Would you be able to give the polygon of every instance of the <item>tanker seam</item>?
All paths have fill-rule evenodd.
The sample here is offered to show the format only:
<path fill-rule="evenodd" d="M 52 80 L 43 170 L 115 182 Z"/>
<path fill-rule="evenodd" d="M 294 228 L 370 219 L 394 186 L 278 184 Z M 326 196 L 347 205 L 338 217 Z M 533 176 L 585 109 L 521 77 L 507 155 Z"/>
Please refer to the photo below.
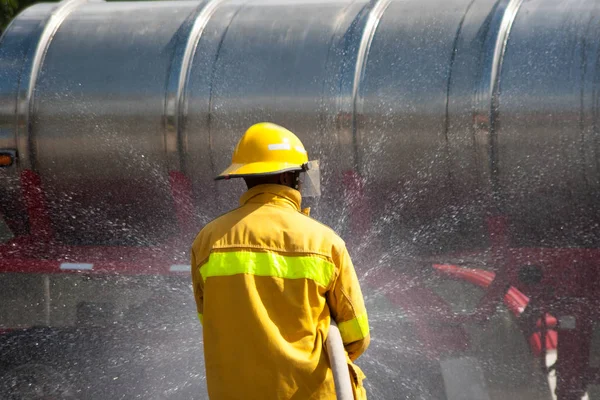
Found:
<path fill-rule="evenodd" d="M 480 68 L 477 72 L 478 85 L 474 88 L 473 107 L 473 131 L 471 137 L 472 146 L 477 150 L 476 160 L 478 165 L 483 169 L 481 178 L 487 182 L 489 187 L 487 191 L 492 195 L 490 151 L 490 128 L 489 123 L 490 113 L 491 79 L 497 34 L 502 18 L 497 16 L 502 13 L 500 12 L 502 0 L 497 0 L 494 3 L 485 21 L 481 28 L 485 31 L 485 35 L 479 60 L 481 64 Z M 482 133 L 486 132 L 485 138 L 478 138 L 478 133 Z M 482 150 L 485 150 L 485 154 L 482 154 Z"/>
<path fill-rule="evenodd" d="M 590 20 L 586 29 L 585 35 L 581 39 L 581 48 L 580 71 L 580 103 L 579 118 L 580 140 L 580 145 L 578 150 L 579 154 L 579 164 L 584 181 L 588 189 L 590 186 L 585 170 L 585 96 L 585 81 L 587 73 L 587 65 L 586 42 L 585 37 L 587 37 L 591 20 Z M 568 148 L 566 145 L 564 149 Z"/>
<path fill-rule="evenodd" d="M 586 187 L 587 198 L 591 202 L 593 202 L 593 198 L 589 195 L 593 189 L 593 186 L 586 172 L 586 122 L 585 100 L 586 78 L 588 71 L 587 67 L 588 65 L 587 41 L 586 39 L 589 35 L 593 20 L 595 16 L 591 16 L 586 27 L 585 33 L 581 39 L 582 44 L 581 65 L 580 109 L 580 119 L 581 141 L 579 151 L 579 155 L 581 171 Z M 593 87 L 593 78 L 590 86 Z"/>
<path fill-rule="evenodd" d="M 597 153 L 600 149 L 600 130 L 598 124 L 598 117 L 600 93 L 598 89 L 600 86 L 600 70 L 598 67 L 600 64 L 600 52 L 597 47 L 594 72 L 594 76 L 592 79 L 592 113 L 593 117 L 592 126 L 592 138 L 594 138 L 591 143 L 593 156 L 596 168 L 595 169 L 597 173 L 600 172 L 600 154 Z"/>
<path fill-rule="evenodd" d="M 220 39 L 219 43 L 217 47 L 215 56 L 212 67 L 211 73 L 209 95 L 209 100 L 207 120 L 207 128 L 209 151 L 209 158 L 211 167 L 213 174 L 217 174 L 215 161 L 213 155 L 211 126 L 212 122 L 213 94 L 217 69 L 217 66 L 222 47 L 230 27 L 238 15 L 245 7 L 246 3 L 240 5 L 240 6 L 232 16 Z"/>
<path fill-rule="evenodd" d="M 352 137 L 352 155 L 353 157 L 351 166 L 357 173 L 360 167 L 358 162 L 359 152 L 357 147 L 356 132 L 354 128 L 354 99 L 353 95 L 355 82 L 354 77 L 356 70 L 358 59 L 358 54 L 364 31 L 360 31 L 361 27 L 363 30 L 372 8 L 373 3 L 369 1 L 362 7 L 351 22 L 347 30 L 342 37 L 344 44 L 342 52 L 344 56 L 342 62 L 339 84 L 338 83 L 339 97 L 339 110 L 344 118 L 350 115 L 350 130 Z M 349 128 L 341 119 L 338 123 L 338 127 L 343 130 Z M 360 33 L 360 38 L 356 38 Z"/>
<path fill-rule="evenodd" d="M 204 7 L 205 3 L 202 1 L 202 5 L 194 8 L 184 20 L 176 32 L 175 37 L 177 38 L 171 61 L 167 73 L 167 78 L 165 88 L 163 119 L 164 136 L 163 141 L 164 148 L 169 162 L 168 168 L 171 169 L 171 158 L 170 156 L 172 151 L 178 152 L 177 123 L 176 119 L 178 107 L 178 91 L 179 83 L 182 67 L 178 62 L 184 59 L 185 52 L 191 31 L 198 12 Z"/>
<path fill-rule="evenodd" d="M 334 41 L 339 33 L 339 29 L 342 24 L 342 18 L 340 18 L 333 30 L 334 34 L 330 37 L 327 55 L 325 61 L 326 70 L 329 70 L 334 61 L 331 61 L 331 55 L 334 44 Z M 321 87 L 320 110 L 327 110 L 326 99 L 325 101 L 327 87 L 328 83 L 332 87 L 333 83 L 326 78 L 324 78 Z M 342 54 L 341 67 L 342 73 L 340 74 L 341 78 L 336 88 L 338 91 L 339 95 L 343 96 L 343 91 L 341 88 L 344 75 L 344 56 L 346 53 L 346 46 L 343 47 Z M 358 0 L 353 0 L 343 8 L 341 14 L 345 16 L 348 11 Z M 320 116 L 320 123 L 319 125 L 324 127 L 327 125 L 326 121 L 327 117 L 321 112 L 319 112 Z M 329 74 L 328 72 L 327 76 L 331 76 L 336 74 Z M 354 20 L 350 24 L 350 30 L 351 28 Z M 324 135 L 319 134 L 319 137 L 324 137 Z M 342 40 L 345 35 L 341 35 Z M 338 129 L 335 134 L 339 134 Z"/>
<path fill-rule="evenodd" d="M 31 69 L 29 72 L 29 78 L 26 96 L 24 100 L 25 104 L 20 111 L 25 119 L 23 125 L 25 129 L 27 137 L 27 147 L 28 153 L 27 155 L 31 168 L 35 170 L 35 153 L 33 139 L 30 125 L 33 113 L 35 88 L 41 68 L 51 42 L 59 28 L 67 17 L 72 12 L 80 5 L 88 0 L 64 0 L 51 12 L 39 37 L 39 41 L 35 49 L 31 59 Z M 17 136 L 19 136 L 18 131 L 17 127 Z"/>
<path fill-rule="evenodd" d="M 446 145 L 447 160 L 450 161 L 450 147 L 448 134 L 449 128 L 449 103 L 453 69 L 456 57 L 458 43 L 466 17 L 475 1 L 473 0 L 468 4 L 457 29 L 452 48 L 448 70 L 448 77 L 445 104 L 445 115 L 444 134 Z M 453 179 L 452 169 L 448 166 L 447 171 L 449 182 Z M 452 191 L 454 191 L 454 185 L 450 185 Z"/>
<path fill-rule="evenodd" d="M 500 81 L 500 76 L 504 57 L 513 23 L 514 23 L 523 0 L 509 0 L 508 4 L 504 12 L 499 29 L 494 52 L 493 57 L 490 86 L 490 115 L 489 119 L 490 145 L 490 166 L 492 190 L 493 195 L 498 201 L 498 173 L 497 134 L 498 104 Z"/>
<path fill-rule="evenodd" d="M 359 111 L 359 97 L 360 85 L 364 76 L 364 72 L 368 58 L 368 54 L 378 26 L 381 19 L 387 7 L 391 4 L 391 0 L 374 0 L 372 8 L 367 18 L 360 41 L 357 53 L 352 92 L 352 136 L 354 145 L 355 157 L 355 163 L 358 167 L 360 164 L 358 148 L 358 139 L 357 116 L 360 111 L 362 113 L 362 103 Z"/>
<path fill-rule="evenodd" d="M 201 39 L 205 29 L 213 15 L 224 0 L 209 0 L 198 12 L 189 34 L 183 56 L 178 78 L 173 115 L 175 129 L 181 169 L 184 170 L 184 154 L 187 147 L 184 142 L 182 133 L 185 115 L 185 106 L 186 94 L 185 89 L 187 85 L 190 74 L 192 63 L 198 44 Z"/>

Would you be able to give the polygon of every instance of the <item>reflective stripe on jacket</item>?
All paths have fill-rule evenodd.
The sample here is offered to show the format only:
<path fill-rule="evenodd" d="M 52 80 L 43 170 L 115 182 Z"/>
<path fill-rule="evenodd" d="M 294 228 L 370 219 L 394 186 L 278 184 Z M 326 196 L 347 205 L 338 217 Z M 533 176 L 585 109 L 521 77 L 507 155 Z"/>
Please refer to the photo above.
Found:
<path fill-rule="evenodd" d="M 209 396 L 212 400 L 227 399 L 335 399 L 334 384 L 324 344 L 332 316 L 337 323 L 350 359 L 355 360 L 369 345 L 369 329 L 366 311 L 355 271 L 343 241 L 330 229 L 300 212 L 301 197 L 299 191 L 279 185 L 259 185 L 246 192 L 240 199 L 241 206 L 209 223 L 198 235 L 192 246 L 192 279 L 198 314 L 203 325 L 205 363 Z M 352 365 L 360 373 L 354 373 L 355 385 L 361 386 L 362 372 Z"/>

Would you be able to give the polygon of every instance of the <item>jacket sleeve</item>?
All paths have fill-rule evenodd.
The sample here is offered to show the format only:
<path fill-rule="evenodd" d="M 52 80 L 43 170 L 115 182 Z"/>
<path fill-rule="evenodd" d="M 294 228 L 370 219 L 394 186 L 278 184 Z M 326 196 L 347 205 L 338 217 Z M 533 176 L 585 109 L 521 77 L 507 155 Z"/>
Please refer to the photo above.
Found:
<path fill-rule="evenodd" d="M 368 346 L 370 341 L 368 319 L 363 297 L 355 270 L 345 245 L 341 245 L 337 250 L 334 250 L 333 261 L 338 269 L 338 273 L 327 294 L 327 300 L 331 313 L 332 317 L 338 325 L 346 351 L 353 362 L 356 359 L 365 351 Z"/>
<path fill-rule="evenodd" d="M 203 282 L 202 277 L 200 273 L 193 248 L 191 250 L 191 271 L 193 291 L 195 300 L 197 306 L 197 310 L 199 321 L 203 324 Z"/>

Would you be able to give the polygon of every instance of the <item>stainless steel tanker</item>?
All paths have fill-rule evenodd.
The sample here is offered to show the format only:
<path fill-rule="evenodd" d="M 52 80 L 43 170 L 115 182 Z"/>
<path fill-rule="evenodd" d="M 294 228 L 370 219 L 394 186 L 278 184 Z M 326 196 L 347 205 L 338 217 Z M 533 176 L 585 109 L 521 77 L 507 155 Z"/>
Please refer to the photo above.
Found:
<path fill-rule="evenodd" d="M 511 238 L 515 246 L 558 247 L 597 247 L 600 243 L 599 25 L 600 3 L 594 0 L 400 0 L 301 0 L 122 2 L 69 0 L 32 6 L 17 17 L 3 34 L 0 45 L 0 148 L 17 151 L 17 163 L 0 171 L 1 211 L 14 233 L 26 232 L 27 223 L 19 190 L 18 172 L 29 168 L 40 175 L 54 228 L 63 242 L 75 244 L 156 243 L 169 236 L 174 215 L 168 184 L 168 171 L 181 171 L 193 181 L 197 214 L 207 219 L 231 206 L 240 188 L 237 183 L 213 184 L 212 177 L 228 164 L 234 143 L 250 124 L 267 119 L 286 126 L 301 137 L 312 157 L 322 160 L 324 193 L 315 209 L 319 218 L 343 231 L 346 227 L 340 217 L 354 195 L 344 185 L 343 175 L 351 172 L 360 178 L 372 215 L 373 232 L 408 252 L 435 252 L 487 246 L 484 216 L 498 214 L 508 216 Z"/>
<path fill-rule="evenodd" d="M 205 221 L 234 206 L 244 187 L 238 180 L 215 183 L 212 178 L 228 165 L 233 147 L 248 125 L 265 120 L 283 124 L 301 137 L 312 158 L 321 160 L 323 197 L 307 201 L 317 218 L 334 227 L 348 242 L 367 298 L 374 340 L 363 361 L 370 398 L 533 399 L 550 399 L 546 378 L 555 376 L 558 400 L 580 399 L 586 390 L 593 400 L 600 380 L 598 361 L 600 293 L 600 2 L 593 0 L 234 0 L 126 2 L 68 0 L 34 5 L 17 16 L 0 38 L 0 164 L 15 160 L 0 171 L 0 329 L 29 328 L 1 336 L 0 392 L 23 367 L 49 366 L 75 380 L 84 398 L 129 397 L 148 398 L 166 392 L 165 398 L 197 397 L 204 385 L 195 312 L 190 301 L 185 220 L 196 232 Z M 114 359 L 138 359 L 145 378 L 113 374 Z M 83 334 L 88 323 L 104 325 L 101 336 Z M 560 361 L 551 375 L 547 357 L 555 349 Z M 118 348 L 138 335 L 147 345 Z M 3 242 L 3 219 L 15 237 Z M 76 336 L 89 347 L 70 346 Z M 475 390 L 484 381 L 489 397 Z M 182 366 L 185 354 L 196 367 Z M 65 335 L 53 340 L 48 328 Z M 138 368 L 124 362 L 126 373 Z M 141 354 L 140 347 L 158 351 Z"/>

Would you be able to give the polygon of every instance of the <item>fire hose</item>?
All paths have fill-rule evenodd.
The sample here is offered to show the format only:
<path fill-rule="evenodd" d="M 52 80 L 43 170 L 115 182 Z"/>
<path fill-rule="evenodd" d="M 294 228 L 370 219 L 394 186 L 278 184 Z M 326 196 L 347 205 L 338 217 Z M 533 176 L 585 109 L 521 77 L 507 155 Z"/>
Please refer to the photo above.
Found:
<path fill-rule="evenodd" d="M 335 321 L 331 320 L 329 332 L 326 341 L 326 346 L 333 374 L 337 400 L 352 400 L 354 399 L 346 355 L 340 332 Z"/>

